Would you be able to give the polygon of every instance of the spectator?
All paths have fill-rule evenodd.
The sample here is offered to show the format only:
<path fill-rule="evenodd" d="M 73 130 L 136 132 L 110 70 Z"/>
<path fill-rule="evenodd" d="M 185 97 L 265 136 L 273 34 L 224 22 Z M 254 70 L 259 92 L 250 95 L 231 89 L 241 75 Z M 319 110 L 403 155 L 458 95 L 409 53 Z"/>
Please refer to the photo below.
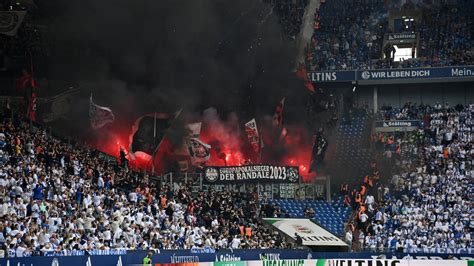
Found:
<path fill-rule="evenodd" d="M 467 0 L 459 1 L 454 6 L 447 3 L 436 5 L 420 1 L 416 6 L 411 4 L 402 6 L 397 5 L 397 1 L 388 1 L 376 0 L 365 4 L 359 1 L 341 0 L 335 0 L 321 5 L 314 15 L 315 23 L 315 30 L 311 41 L 306 50 L 306 68 L 313 70 L 337 70 L 368 69 L 400 67 L 406 68 L 415 67 L 431 67 L 457 65 L 468 65 L 474 63 L 471 31 L 469 26 L 472 22 L 472 2 Z M 400 29 L 394 28 L 395 32 L 407 31 L 412 32 L 419 32 L 419 47 L 416 59 L 416 46 L 412 46 L 412 58 L 401 62 L 393 62 L 395 49 L 392 43 L 384 43 L 384 35 L 391 31 L 388 27 L 389 9 L 420 9 L 423 17 L 416 21 L 408 21 L 409 25 Z M 384 53 L 386 60 L 380 58 Z"/>
<path fill-rule="evenodd" d="M 296 40 L 296 36 L 300 30 L 305 9 L 308 3 L 308 0 L 265 0 L 265 2 L 269 2 L 278 15 L 280 24 L 283 28 L 284 33 L 292 40 Z"/>
<path fill-rule="evenodd" d="M 114 168 L 104 160 L 98 159 L 90 149 L 75 144 L 71 146 L 48 135 L 44 130 L 34 127 L 34 132 L 30 132 L 29 124 L 4 118 L 0 126 L 0 152 L 2 156 L 0 174 L 0 226 L 1 230 L 0 243 L 9 254 L 24 256 L 50 251 L 106 249 L 184 249 L 209 247 L 214 248 L 288 248 L 292 246 L 277 232 L 273 232 L 263 226 L 259 216 L 267 211 L 248 193 L 224 191 L 218 192 L 211 190 L 204 192 L 191 193 L 187 186 L 157 187 L 149 181 L 147 176 L 138 177 L 138 174 L 126 168 Z M 284 215 L 278 206 L 267 212 L 272 215 Z M 242 226 L 241 233 L 238 226 Z"/>
<path fill-rule="evenodd" d="M 465 248 L 472 247 L 474 243 L 471 238 L 471 233 L 474 228 L 472 221 L 473 206 L 469 204 L 472 187 L 470 180 L 472 173 L 472 138 L 471 129 L 473 125 L 472 115 L 474 110 L 474 105 L 452 107 L 448 105 L 442 106 L 438 104 L 434 107 L 409 103 L 402 108 L 384 108 L 381 114 L 384 118 L 411 119 L 429 117 L 425 128 L 406 133 L 389 134 L 378 138 L 387 150 L 399 150 L 395 158 L 390 189 L 377 183 L 377 193 L 383 191 L 376 201 L 371 192 L 364 198 L 367 206 L 374 205 L 373 211 L 369 206 L 367 212 L 362 212 L 358 220 L 363 225 L 362 230 L 365 236 L 363 247 L 370 249 L 379 249 L 388 248 L 394 250 L 410 252 L 413 248 Z"/>

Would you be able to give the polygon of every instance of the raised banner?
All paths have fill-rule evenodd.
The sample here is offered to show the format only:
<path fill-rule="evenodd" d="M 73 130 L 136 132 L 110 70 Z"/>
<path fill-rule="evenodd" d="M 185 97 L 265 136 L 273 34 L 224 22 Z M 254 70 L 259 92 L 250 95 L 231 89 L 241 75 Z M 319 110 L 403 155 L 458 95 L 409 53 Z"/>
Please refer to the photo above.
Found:
<path fill-rule="evenodd" d="M 92 94 L 90 97 L 89 111 L 89 115 L 91 127 L 95 130 L 99 129 L 110 123 L 112 123 L 115 119 L 115 117 L 111 109 L 107 107 L 100 106 L 94 103 L 93 101 Z"/>
<path fill-rule="evenodd" d="M 261 147 L 261 143 L 259 134 L 255 118 L 253 118 L 253 119 L 246 123 L 245 124 L 245 129 L 249 141 L 252 146 L 253 150 L 257 153 L 259 152 Z"/>
<path fill-rule="evenodd" d="M 196 122 L 198 123 L 193 123 L 187 124 L 187 128 L 189 131 L 189 137 L 194 138 L 199 138 L 201 130 L 202 124 L 202 122 Z"/>
<path fill-rule="evenodd" d="M 266 183 L 264 182 L 273 183 L 295 183 L 299 181 L 299 172 L 298 167 L 290 166 L 257 165 L 247 165 L 245 166 L 221 167 L 207 167 L 205 170 L 205 181 L 209 183 L 240 183 L 245 182 Z"/>
<path fill-rule="evenodd" d="M 76 95 L 80 90 L 77 88 L 70 88 L 70 89 L 52 97 L 46 100 L 49 102 L 49 112 L 43 113 L 42 117 L 42 121 L 47 123 L 52 122 L 61 118 L 66 119 L 72 110 L 72 104 L 75 100 Z"/>
<path fill-rule="evenodd" d="M 197 138 L 190 138 L 188 147 L 191 158 L 192 164 L 194 165 L 198 165 L 204 163 L 210 159 L 211 153 L 210 155 L 211 145 L 205 143 Z"/>
<path fill-rule="evenodd" d="M 412 131 L 422 127 L 423 125 L 422 121 L 420 120 L 388 120 L 384 121 L 376 121 L 375 124 L 375 130 L 378 132 L 396 132 L 403 131 L 401 132 Z"/>
<path fill-rule="evenodd" d="M 130 154 L 132 157 L 135 152 L 140 151 L 152 155 L 162 141 L 165 136 L 165 132 L 170 128 L 173 115 L 166 113 L 151 113 L 143 116 L 137 119 L 132 127 L 132 133 L 130 137 Z"/>

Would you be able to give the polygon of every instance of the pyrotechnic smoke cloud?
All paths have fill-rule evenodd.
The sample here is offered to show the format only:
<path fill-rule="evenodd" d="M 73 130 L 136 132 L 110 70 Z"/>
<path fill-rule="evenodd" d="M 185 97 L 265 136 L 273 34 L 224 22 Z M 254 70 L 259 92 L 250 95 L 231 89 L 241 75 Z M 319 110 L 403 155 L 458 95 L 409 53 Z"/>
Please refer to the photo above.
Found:
<path fill-rule="evenodd" d="M 292 73 L 294 51 L 292 45 L 283 40 L 281 28 L 273 14 L 271 5 L 256 0 L 202 0 L 198 1 L 178 0 L 162 0 L 158 1 L 144 0 L 84 0 L 80 1 L 61 1 L 55 7 L 58 11 L 51 27 L 57 37 L 50 74 L 54 77 L 78 81 L 86 97 L 89 92 L 93 92 L 98 102 L 112 107 L 118 114 L 118 118 L 134 119 L 137 115 L 154 111 L 173 111 L 183 107 L 191 111 L 201 111 L 211 106 L 215 107 L 221 112 L 238 111 L 239 115 L 250 116 L 263 110 L 268 113 L 282 96 L 302 94 Z"/>
<path fill-rule="evenodd" d="M 285 38 L 271 5 L 257 0 L 201 0 L 197 1 L 181 0 L 92 0 L 70 1 L 55 0 L 51 8 L 55 10 L 51 28 L 57 38 L 50 68 L 51 78 L 67 79 L 78 83 L 82 93 L 74 103 L 73 112 L 69 118 L 58 126 L 70 129 L 70 133 L 90 134 L 87 113 L 89 93 L 93 92 L 95 103 L 111 107 L 117 119 L 110 131 L 102 131 L 100 140 L 120 143 L 125 142 L 132 124 L 139 116 L 156 111 L 173 112 L 183 108 L 182 117 L 202 118 L 204 123 L 214 127 L 205 137 L 214 148 L 237 150 L 244 149 L 239 131 L 231 132 L 237 127 L 254 117 L 261 122 L 265 115 L 271 115 L 282 97 L 287 97 L 285 108 L 285 123 L 303 125 L 306 93 L 303 85 L 292 72 L 296 53 L 292 44 Z M 297 147 L 310 149 L 311 144 L 307 140 Z M 285 158 L 285 152 L 279 149 L 277 158 Z M 284 150 L 293 150 L 289 146 Z"/>

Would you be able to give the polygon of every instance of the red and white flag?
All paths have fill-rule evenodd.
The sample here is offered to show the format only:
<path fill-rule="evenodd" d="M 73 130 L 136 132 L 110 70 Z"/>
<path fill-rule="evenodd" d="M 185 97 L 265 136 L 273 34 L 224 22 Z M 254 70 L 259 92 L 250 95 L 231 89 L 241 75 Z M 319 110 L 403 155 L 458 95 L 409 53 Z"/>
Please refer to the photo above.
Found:
<path fill-rule="evenodd" d="M 202 164 L 206 162 L 210 159 L 210 155 L 211 145 L 207 144 L 203 142 L 197 138 L 190 138 L 189 141 L 189 146 L 188 146 L 192 164 L 194 165 L 198 165 Z"/>
<path fill-rule="evenodd" d="M 103 127 L 107 124 L 112 123 L 115 119 L 114 115 L 111 109 L 107 107 L 100 106 L 94 103 L 91 94 L 90 101 L 89 115 L 91 126 L 94 130 L 95 130 L 99 129 Z"/>
<path fill-rule="evenodd" d="M 191 123 L 186 125 L 189 131 L 188 142 L 188 149 L 191 160 L 192 165 L 200 165 L 204 163 L 210 159 L 210 155 L 211 145 L 205 143 L 199 139 L 202 123 L 203 122 Z"/>
<path fill-rule="evenodd" d="M 26 98 L 27 109 L 27 113 L 26 116 L 32 121 L 36 121 L 36 111 L 37 107 L 36 90 L 36 82 L 33 77 L 33 76 L 28 73 L 29 72 L 24 71 L 21 77 L 16 81 L 16 85 L 17 91 L 24 95 Z"/>
<path fill-rule="evenodd" d="M 260 142 L 261 143 L 259 134 L 258 129 L 255 118 L 253 118 L 253 119 L 246 123 L 245 124 L 245 130 L 247 134 L 248 139 L 254 150 L 257 154 L 260 150 L 261 146 Z"/>

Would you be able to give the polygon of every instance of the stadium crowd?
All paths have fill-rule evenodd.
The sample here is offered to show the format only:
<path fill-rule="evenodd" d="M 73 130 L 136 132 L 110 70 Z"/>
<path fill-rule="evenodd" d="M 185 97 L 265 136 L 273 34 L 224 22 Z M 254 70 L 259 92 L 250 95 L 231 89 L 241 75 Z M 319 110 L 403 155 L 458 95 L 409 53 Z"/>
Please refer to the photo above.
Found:
<path fill-rule="evenodd" d="M 308 0 L 265 0 L 265 2 L 269 2 L 272 6 L 272 7 L 278 15 L 279 21 L 282 26 L 284 32 L 290 39 L 295 40 L 297 35 L 300 31 L 300 30 L 305 9 L 308 3 Z"/>
<path fill-rule="evenodd" d="M 416 58 L 409 58 L 399 62 L 393 62 L 392 58 L 381 59 L 384 51 L 384 34 L 394 32 L 389 27 L 389 10 L 401 8 L 394 6 L 395 1 L 374 0 L 370 1 L 335 0 L 326 2 L 315 12 L 314 33 L 312 39 L 306 50 L 306 58 L 307 68 L 313 70 L 341 70 L 364 69 L 397 68 L 460 65 L 472 64 L 474 60 L 471 31 L 473 4 L 468 0 L 459 1 L 455 7 L 446 4 L 440 5 L 430 5 L 404 6 L 405 9 L 418 9 L 422 11 L 421 21 L 416 21 L 409 30 L 420 33 L 420 40 L 417 46 L 418 53 Z"/>
<path fill-rule="evenodd" d="M 278 233 L 267 229 L 258 218 L 265 213 L 273 215 L 259 205 L 255 193 L 246 193 L 207 191 L 192 195 L 186 186 L 159 187 L 145 176 L 141 176 L 125 168 L 115 167 L 99 157 L 94 151 L 77 144 L 68 144 L 51 136 L 46 131 L 5 115 L 1 124 L 0 137 L 0 246 L 11 256 L 26 256 L 51 252 L 61 252 L 76 250 L 134 249 L 247 248 L 288 248 L 292 246 Z M 128 190 L 124 188 L 123 184 L 129 184 Z M 136 184 L 133 189 L 130 184 Z"/>
<path fill-rule="evenodd" d="M 379 174 L 376 165 L 372 165 L 374 174 L 366 177 L 361 191 L 353 191 L 352 203 L 349 195 L 346 203 L 351 204 L 358 212 L 354 225 L 346 232 L 346 240 L 353 243 L 353 247 L 374 250 L 388 249 L 393 250 L 405 250 L 439 248 L 473 248 L 474 241 L 471 235 L 474 229 L 474 211 L 471 200 L 473 189 L 472 179 L 474 172 L 472 165 L 472 157 L 474 153 L 472 133 L 474 105 L 463 106 L 461 105 L 453 106 L 437 104 L 435 106 L 407 104 L 401 109 L 387 108 L 380 113 L 386 119 L 419 119 L 424 121 L 424 128 L 411 132 L 391 134 L 380 134 L 376 139 L 376 145 L 389 164 L 393 165 L 392 172 L 388 182 L 378 182 Z"/>
<path fill-rule="evenodd" d="M 472 2 L 467 0 L 458 1 L 457 6 L 443 6 L 439 8 L 425 10 L 422 21 L 417 27 L 420 34 L 420 53 L 421 59 L 415 60 L 410 60 L 407 62 L 411 67 L 426 66 L 466 65 L 474 63 L 474 54 L 472 40 L 472 13 L 474 10 L 474 6 Z"/>
<path fill-rule="evenodd" d="M 328 1 L 321 5 L 320 9 L 316 10 L 315 16 L 314 33 L 310 44 L 307 50 L 307 61 L 310 69 L 319 70 L 328 70 L 372 68 L 372 58 L 378 58 L 381 54 L 383 35 L 386 31 L 387 23 L 383 21 L 379 21 L 381 16 L 388 11 L 384 8 L 383 1 L 373 1 L 369 4 L 361 4 L 356 1 L 338 0 L 334 1 Z"/>

